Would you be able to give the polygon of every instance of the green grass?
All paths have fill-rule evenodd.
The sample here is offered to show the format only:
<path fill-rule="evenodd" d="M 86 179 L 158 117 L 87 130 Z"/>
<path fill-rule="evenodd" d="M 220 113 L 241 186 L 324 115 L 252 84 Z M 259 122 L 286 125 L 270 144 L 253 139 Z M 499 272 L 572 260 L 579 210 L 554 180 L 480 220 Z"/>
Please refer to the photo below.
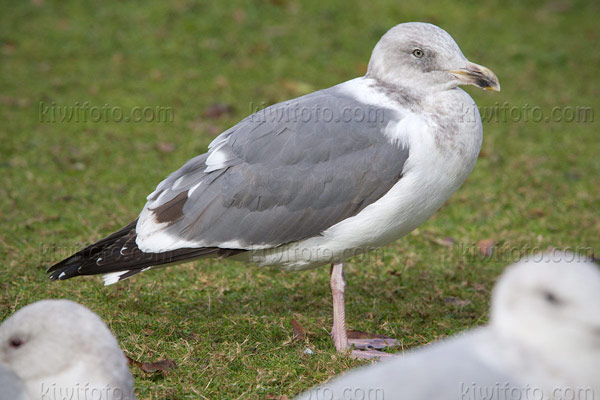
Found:
<path fill-rule="evenodd" d="M 327 267 L 295 274 L 259 269 L 227 261 L 205 261 L 145 273 L 118 285 L 103 287 L 99 277 L 50 282 L 44 272 L 51 263 L 133 220 L 157 183 L 189 158 L 203 152 L 214 136 L 248 114 L 250 108 L 295 97 L 306 91 L 327 87 L 364 73 L 372 47 L 386 30 L 397 23 L 417 20 L 437 23 L 453 35 L 469 59 L 495 70 L 503 86 L 500 94 L 467 89 L 482 108 L 509 103 L 511 107 L 537 106 L 548 115 L 553 107 L 589 106 L 599 118 L 600 10 L 597 2 L 557 0 L 544 3 L 507 1 L 428 2 L 426 6 L 394 1 L 293 1 L 289 0 L 209 2 L 174 1 L 110 2 L 101 6 L 94 2 L 58 1 L 3 2 L 0 23 L 0 313 L 2 319 L 24 305 L 44 298 L 69 298 L 89 306 L 106 320 L 128 355 L 144 361 L 171 358 L 180 366 L 164 377 L 134 371 L 139 399 L 263 399 L 269 395 L 291 396 L 359 363 L 336 354 L 329 338 L 331 310 Z M 486 322 L 490 291 L 498 275 L 514 254 L 552 246 L 597 250 L 600 231 L 600 140 L 597 123 L 502 121 L 485 121 L 483 152 L 469 180 L 432 219 L 412 234 L 366 258 L 349 261 L 347 309 L 350 328 L 381 333 L 400 339 L 405 350 Z M 175 116 L 171 123 L 40 122 L 39 104 L 66 106 L 87 102 L 92 106 L 171 107 Z M 204 109 L 216 102 L 233 105 L 235 111 L 221 119 L 203 118 Z M 475 242 L 491 238 L 498 244 L 493 257 L 480 257 Z M 292 316 L 308 330 L 307 342 L 292 342 Z M 448 236 L 455 241 L 450 247 L 438 244 Z M 314 355 L 302 354 L 306 346 L 314 350 Z"/>

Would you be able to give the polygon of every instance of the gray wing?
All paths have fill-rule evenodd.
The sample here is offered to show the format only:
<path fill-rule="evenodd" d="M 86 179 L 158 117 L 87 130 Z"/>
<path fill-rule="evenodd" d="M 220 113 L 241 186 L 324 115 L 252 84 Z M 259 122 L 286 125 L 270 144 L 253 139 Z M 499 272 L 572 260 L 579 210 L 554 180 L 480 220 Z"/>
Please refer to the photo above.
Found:
<path fill-rule="evenodd" d="M 522 384 L 517 377 L 509 374 L 509 369 L 501 370 L 492 366 L 496 360 L 487 360 L 476 350 L 482 345 L 487 346 L 487 328 L 479 330 L 438 342 L 410 352 L 402 356 L 350 371 L 299 396 L 296 400 L 310 400 L 354 398 L 378 399 L 437 400 L 456 400 L 467 399 L 480 400 L 502 398 L 502 390 L 511 389 L 526 390 L 527 386 Z M 499 359 L 503 348 L 497 348 Z"/>
<path fill-rule="evenodd" d="M 397 111 L 367 105 L 340 93 L 334 87 L 267 108 L 246 118 L 214 140 L 209 147 L 209 152 L 192 159 L 162 182 L 150 196 L 137 226 L 138 243 L 156 232 L 176 238 L 187 247 L 227 246 L 231 248 L 272 247 L 314 236 L 341 221 L 354 215 L 384 195 L 401 177 L 404 164 L 408 156 L 408 149 L 392 143 L 384 134 L 387 124 L 402 119 Z"/>

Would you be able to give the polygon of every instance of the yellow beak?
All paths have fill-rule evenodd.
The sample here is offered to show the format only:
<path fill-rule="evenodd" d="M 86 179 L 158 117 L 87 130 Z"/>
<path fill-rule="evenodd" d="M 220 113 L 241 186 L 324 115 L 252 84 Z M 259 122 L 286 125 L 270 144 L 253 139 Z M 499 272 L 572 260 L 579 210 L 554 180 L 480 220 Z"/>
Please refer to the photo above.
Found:
<path fill-rule="evenodd" d="M 496 75 L 489 69 L 483 66 L 471 62 L 467 62 L 466 67 L 461 69 L 448 71 L 458 79 L 462 83 L 476 86 L 485 90 L 500 91 L 500 84 Z"/>

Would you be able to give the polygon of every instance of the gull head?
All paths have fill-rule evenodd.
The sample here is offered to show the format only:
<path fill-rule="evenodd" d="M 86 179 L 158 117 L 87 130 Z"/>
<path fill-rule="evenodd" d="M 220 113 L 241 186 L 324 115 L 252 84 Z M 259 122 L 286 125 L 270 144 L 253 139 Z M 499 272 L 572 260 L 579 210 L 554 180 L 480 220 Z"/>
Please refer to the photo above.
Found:
<path fill-rule="evenodd" d="M 491 308 L 490 324 L 495 331 L 540 355 L 549 359 L 582 378 L 588 374 L 598 384 L 597 372 L 600 367 L 600 270 L 597 265 L 577 254 L 555 250 L 544 254 L 532 255 L 507 268 L 494 289 Z"/>
<path fill-rule="evenodd" d="M 380 40 L 374 48 L 369 64 L 366 76 L 379 80 L 384 83 L 408 88 L 414 90 L 428 92 L 453 89 L 460 85 L 473 85 L 486 90 L 500 91 L 500 85 L 497 77 L 490 69 L 474 63 L 467 60 L 454 40 L 446 31 L 432 24 L 415 22 L 400 24 L 390 29 Z"/>
<path fill-rule="evenodd" d="M 108 387 L 116 399 L 121 393 L 123 399 L 133 399 L 133 382 L 126 358 L 120 349 L 116 340 L 104 322 L 94 313 L 82 305 L 66 300 L 44 300 L 23 307 L 3 322 L 0 326 L 0 363 L 3 364 L 23 381 L 30 396 L 37 398 L 49 387 L 63 388 L 70 391 L 76 388 Z M 108 398 L 112 398 L 109 392 Z"/>

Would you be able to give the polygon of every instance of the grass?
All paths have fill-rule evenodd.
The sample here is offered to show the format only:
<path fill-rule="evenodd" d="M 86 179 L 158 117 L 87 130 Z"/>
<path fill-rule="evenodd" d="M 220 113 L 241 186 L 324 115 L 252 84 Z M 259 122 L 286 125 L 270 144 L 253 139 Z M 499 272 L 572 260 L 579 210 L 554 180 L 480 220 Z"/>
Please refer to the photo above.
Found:
<path fill-rule="evenodd" d="M 482 109 L 498 108 L 484 124 L 484 144 L 479 162 L 467 182 L 433 218 L 410 235 L 368 257 L 349 260 L 347 308 L 350 327 L 400 338 L 405 350 L 486 322 L 490 291 L 499 272 L 515 255 L 549 247 L 574 248 L 590 253 L 597 249 L 600 230 L 599 147 L 598 122 L 535 121 L 502 116 L 502 107 L 537 107 L 548 116 L 553 107 L 590 107 L 598 119 L 600 91 L 598 82 L 600 8 L 596 2 L 559 0 L 536 2 L 467 1 L 462 3 L 434 0 L 425 6 L 394 1 L 294 1 L 290 0 L 209 2 L 175 1 L 119 2 L 59 1 L 4 2 L 0 19 L 0 313 L 2 319 L 24 305 L 45 298 L 68 298 L 89 306 L 107 321 L 126 353 L 145 362 L 169 357 L 180 367 L 165 376 L 134 372 L 139 399 L 260 399 L 281 395 L 294 395 L 346 369 L 362 363 L 337 355 L 329 338 L 331 310 L 327 267 L 298 274 L 259 269 L 226 261 L 203 261 L 145 273 L 118 285 L 103 288 L 99 277 L 52 283 L 46 278 L 45 268 L 82 245 L 98 239 L 133 219 L 157 183 L 189 158 L 203 152 L 214 136 L 248 114 L 253 107 L 281 101 L 364 74 L 372 46 L 389 27 L 401 22 L 417 20 L 436 23 L 451 33 L 469 59 L 494 69 L 504 89 L 499 94 L 467 89 Z M 74 106 L 76 102 L 102 107 L 170 107 L 175 115 L 171 122 L 40 122 L 40 105 Z M 232 105 L 234 111 L 217 120 L 205 117 L 203 111 L 216 102 Z M 292 342 L 291 317 L 295 318 L 309 331 L 305 342 Z M 491 257 L 481 257 L 476 243 L 489 238 L 497 244 Z M 309 346 L 315 355 L 302 353 Z"/>

